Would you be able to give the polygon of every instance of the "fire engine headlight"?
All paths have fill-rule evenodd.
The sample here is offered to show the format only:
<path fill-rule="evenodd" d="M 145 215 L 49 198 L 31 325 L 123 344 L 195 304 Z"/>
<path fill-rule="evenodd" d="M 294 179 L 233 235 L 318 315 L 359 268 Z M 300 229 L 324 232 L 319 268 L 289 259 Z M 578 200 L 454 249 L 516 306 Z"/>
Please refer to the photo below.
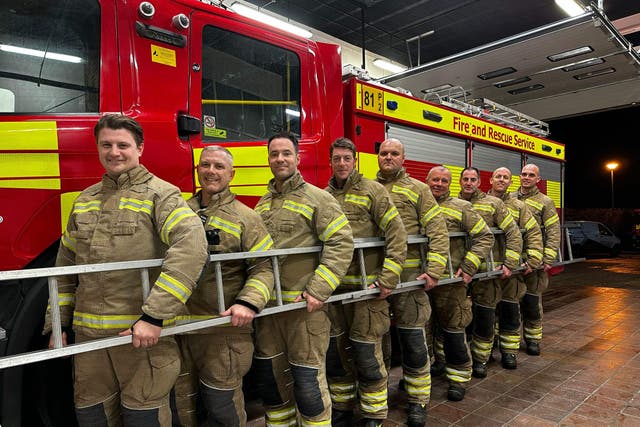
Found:
<path fill-rule="evenodd" d="M 141 17 L 147 19 L 148 19 L 152 18 L 155 13 L 155 7 L 149 2 L 145 1 L 140 3 L 139 8 L 138 10 Z"/>
<path fill-rule="evenodd" d="M 179 29 L 185 30 L 185 29 L 189 28 L 190 22 L 189 18 L 184 14 L 182 13 L 177 15 L 176 15 L 172 18 L 172 22 L 175 27 Z"/>

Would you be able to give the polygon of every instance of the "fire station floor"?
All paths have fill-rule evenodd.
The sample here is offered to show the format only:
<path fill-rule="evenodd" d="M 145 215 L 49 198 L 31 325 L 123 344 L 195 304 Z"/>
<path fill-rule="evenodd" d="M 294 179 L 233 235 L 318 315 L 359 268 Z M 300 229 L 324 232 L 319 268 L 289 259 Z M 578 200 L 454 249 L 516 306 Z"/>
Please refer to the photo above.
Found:
<path fill-rule="evenodd" d="M 530 427 L 557 426 L 640 426 L 640 254 L 624 254 L 617 258 L 590 259 L 582 263 L 566 266 L 564 272 L 552 278 L 550 288 L 543 296 L 544 314 L 544 335 L 541 356 L 528 356 L 522 347 L 518 357 L 518 369 L 505 371 L 500 364 L 500 352 L 494 350 L 495 361 L 490 362 L 488 376 L 484 379 L 473 379 L 462 402 L 448 402 L 446 396 L 448 383 L 441 377 L 432 379 L 431 400 L 428 411 L 428 426 L 525 426 Z M 406 419 L 406 395 L 397 388 L 402 373 L 400 368 L 396 367 L 391 370 L 389 385 L 389 415 L 383 426 L 403 426 Z M 265 426 L 260 406 L 252 401 L 248 406 L 251 427 Z"/>

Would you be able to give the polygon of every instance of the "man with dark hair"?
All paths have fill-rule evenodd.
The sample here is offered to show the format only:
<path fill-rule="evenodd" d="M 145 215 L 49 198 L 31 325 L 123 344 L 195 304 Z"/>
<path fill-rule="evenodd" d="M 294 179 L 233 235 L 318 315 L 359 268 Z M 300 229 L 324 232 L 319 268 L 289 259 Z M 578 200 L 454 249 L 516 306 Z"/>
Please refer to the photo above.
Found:
<path fill-rule="evenodd" d="M 548 275 L 553 263 L 557 258 L 561 240 L 561 230 L 559 218 L 553 200 L 538 190 L 537 185 L 541 179 L 539 167 L 531 162 L 522 168 L 520 179 L 521 185 L 519 189 L 512 194 L 529 206 L 534 217 L 542 230 L 543 240 L 543 269 L 534 271 L 525 277 L 527 290 L 521 302 L 523 321 L 524 336 L 526 344 L 526 350 L 529 355 L 536 356 L 540 354 L 540 343 L 542 339 L 542 320 L 543 316 L 542 301 L 542 292 L 549 286 L 549 279 Z"/>
<path fill-rule="evenodd" d="M 74 387 L 76 412 L 79 426 L 86 427 L 113 425 L 135 426 L 150 425 L 171 426 L 169 393 L 180 371 L 179 350 L 173 337 L 159 338 L 164 320 L 172 321 L 181 312 L 195 285 L 207 257 L 205 234 L 199 219 L 186 204 L 178 188 L 154 176 L 138 162 L 144 148 L 142 127 L 133 119 L 118 113 L 102 116 L 95 128 L 95 133 L 99 158 L 106 172 L 101 182 L 86 189 L 76 199 L 58 251 L 56 266 L 63 266 L 146 259 L 164 258 L 162 267 L 150 269 L 151 292 L 144 296 L 140 272 L 135 270 L 121 270 L 62 277 L 59 283 L 59 296 L 62 325 L 68 329 L 72 324 L 77 343 L 117 335 L 131 335 L 133 346 L 120 346 L 74 355 Z M 44 333 L 51 331 L 50 316 L 47 312 Z M 67 337 L 66 331 L 62 336 L 65 345 Z"/>
<path fill-rule="evenodd" d="M 324 303 L 340 283 L 353 257 L 353 241 L 348 220 L 333 197 L 326 192 L 305 182 L 297 168 L 300 160 L 297 137 L 289 133 L 280 133 L 270 138 L 268 144 L 268 162 L 274 177 L 269 183 L 268 191 L 254 208 L 262 217 L 277 249 L 323 245 L 321 253 L 291 254 L 281 258 L 280 277 L 284 302 L 306 302 L 306 309 L 295 310 L 258 318 L 256 322 L 255 367 L 259 393 L 265 406 L 267 425 L 297 425 L 296 405 L 303 425 L 329 426 L 331 418 L 331 402 L 326 379 L 326 353 L 329 345 L 330 323 Z"/>
<path fill-rule="evenodd" d="M 328 308 L 331 321 L 331 338 L 327 360 L 327 373 L 333 406 L 332 427 L 352 427 L 352 416 L 358 395 L 360 402 L 359 408 L 366 427 L 380 426 L 388 414 L 387 393 L 388 374 L 383 360 L 382 341 L 390 326 L 389 305 L 386 298 L 396 286 L 399 281 L 406 254 L 407 236 L 401 219 L 386 190 L 381 184 L 363 177 L 355 168 L 357 158 L 355 145 L 348 138 L 339 138 L 330 147 L 330 159 L 333 175 L 326 190 L 337 199 L 350 223 L 354 238 L 385 237 L 385 247 L 365 249 L 363 254 L 366 271 L 366 286 L 380 289 L 380 298 L 349 304 L 334 303 Z M 340 286 L 340 291 L 355 291 L 363 288 L 363 274 L 360 269 L 358 260 L 353 260 Z"/>
<path fill-rule="evenodd" d="M 496 265 L 495 269 L 502 271 L 501 279 L 507 279 L 511 277 L 512 271 L 519 266 L 522 249 L 522 237 L 519 229 L 503 202 L 498 198 L 488 195 L 480 190 L 481 178 L 478 169 L 473 167 L 464 168 L 460 177 L 461 190 L 459 197 L 472 203 L 473 207 L 490 227 L 497 227 L 505 233 L 496 235 L 493 250 L 493 260 Z M 472 282 L 471 287 L 471 293 L 473 304 L 473 336 L 471 344 L 471 350 L 473 358 L 473 376 L 483 379 L 487 374 L 487 363 L 490 357 L 494 340 L 495 330 L 495 311 L 502 294 L 501 280 L 485 280 Z"/>

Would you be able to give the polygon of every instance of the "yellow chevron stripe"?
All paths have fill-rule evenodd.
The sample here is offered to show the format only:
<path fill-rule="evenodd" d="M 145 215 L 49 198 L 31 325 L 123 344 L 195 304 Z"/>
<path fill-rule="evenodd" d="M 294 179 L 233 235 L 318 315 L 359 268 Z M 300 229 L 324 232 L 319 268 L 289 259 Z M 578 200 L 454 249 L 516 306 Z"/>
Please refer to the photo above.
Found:
<path fill-rule="evenodd" d="M 32 189 L 59 190 L 61 189 L 61 179 L 41 178 L 37 178 L 35 179 L 26 179 L 4 180 L 0 180 L 0 188 Z"/>
<path fill-rule="evenodd" d="M 59 155 L 56 153 L 4 153 L 0 155 L 0 178 L 48 177 L 60 177 L 59 160 Z"/>

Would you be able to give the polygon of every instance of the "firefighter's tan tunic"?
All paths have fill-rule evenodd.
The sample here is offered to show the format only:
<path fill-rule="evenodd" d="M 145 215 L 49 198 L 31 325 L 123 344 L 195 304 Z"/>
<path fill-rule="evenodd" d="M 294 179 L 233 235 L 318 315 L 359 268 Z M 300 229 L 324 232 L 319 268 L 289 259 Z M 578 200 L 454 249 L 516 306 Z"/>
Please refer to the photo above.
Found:
<path fill-rule="evenodd" d="M 305 182 L 298 171 L 282 184 L 281 192 L 277 190 L 273 178 L 269 184 L 269 191 L 254 208 L 262 217 L 274 241 L 274 246 L 279 249 L 323 245 L 322 253 L 290 255 L 281 257 L 280 278 L 284 303 L 292 302 L 305 291 L 320 301 L 325 301 L 338 287 L 351 261 L 353 254 L 353 239 L 348 221 L 335 199 L 328 193 Z M 295 404 L 305 423 L 319 423 L 324 426 L 330 420 L 331 404 L 326 378 L 325 360 L 329 342 L 330 324 L 326 307 L 310 313 L 303 309 L 259 318 L 256 322 L 256 370 L 262 384 L 261 393 L 266 409 L 267 421 L 281 423 L 295 422 L 296 417 Z"/>
<path fill-rule="evenodd" d="M 334 303 L 328 308 L 331 319 L 331 345 L 327 358 L 329 386 L 334 408 L 345 411 L 354 409 L 357 393 L 360 400 L 360 411 L 363 417 L 385 419 L 388 411 L 387 396 L 387 384 L 388 374 L 384 365 L 382 350 L 382 338 L 390 328 L 389 306 L 387 300 L 373 299 L 351 304 Z M 393 290 L 399 281 L 406 254 L 407 236 L 401 218 L 388 193 L 381 184 L 363 177 L 359 172 L 354 170 L 347 179 L 342 188 L 338 188 L 335 178 L 331 179 L 326 190 L 337 199 L 349 221 L 355 238 L 385 237 L 385 248 L 364 249 L 367 285 L 374 283 Z M 359 259 L 355 256 L 338 291 L 354 291 L 363 287 Z M 353 372 L 352 363 L 357 371 Z"/>
<path fill-rule="evenodd" d="M 184 364 L 188 366 L 193 362 L 201 384 L 202 398 L 211 417 L 221 423 L 231 425 L 246 425 L 245 403 L 242 388 L 242 379 L 250 369 L 253 353 L 252 324 L 243 327 L 223 326 L 197 330 L 179 339 L 186 359 Z M 205 230 L 217 230 L 219 245 L 209 245 L 209 253 L 252 252 L 270 250 L 273 242 L 260 216 L 254 211 L 236 199 L 228 188 L 212 196 L 207 206 L 201 207 L 201 191 L 189 200 L 188 204 L 198 215 L 204 223 Z M 259 312 L 269 302 L 274 282 L 270 258 L 252 258 L 254 259 L 225 261 L 221 265 L 225 309 L 237 303 Z M 196 321 L 219 317 L 217 284 L 215 266 L 212 262 L 207 267 L 187 304 L 187 314 L 182 321 Z M 195 397 L 195 381 L 191 381 L 191 391 L 186 383 L 191 379 L 191 370 L 184 367 L 176 387 L 176 402 L 179 410 L 185 407 L 192 410 L 180 412 L 180 420 L 184 425 L 188 419 L 195 426 L 195 399 L 189 400 L 190 395 Z"/>
<path fill-rule="evenodd" d="M 207 256 L 205 235 L 199 219 L 186 204 L 178 188 L 154 176 L 141 165 L 121 174 L 116 181 L 105 174 L 101 182 L 86 189 L 76 199 L 59 249 L 56 265 L 62 266 L 146 259 L 165 258 L 162 267 L 150 269 L 151 292 L 144 299 L 140 272 L 136 270 L 109 271 L 60 278 L 59 297 L 63 327 L 73 325 L 78 341 L 85 341 L 91 338 L 113 336 L 131 327 L 143 314 L 172 323 L 192 293 Z M 156 346 L 136 349 L 129 345 L 75 355 L 75 401 L 78 408 L 109 402 L 118 390 L 123 406 L 132 409 L 168 407 L 168 394 L 179 372 L 178 350 L 173 337 L 161 338 Z M 47 314 L 45 332 L 50 331 L 50 318 Z M 121 385 L 116 378 L 127 378 Z"/>

